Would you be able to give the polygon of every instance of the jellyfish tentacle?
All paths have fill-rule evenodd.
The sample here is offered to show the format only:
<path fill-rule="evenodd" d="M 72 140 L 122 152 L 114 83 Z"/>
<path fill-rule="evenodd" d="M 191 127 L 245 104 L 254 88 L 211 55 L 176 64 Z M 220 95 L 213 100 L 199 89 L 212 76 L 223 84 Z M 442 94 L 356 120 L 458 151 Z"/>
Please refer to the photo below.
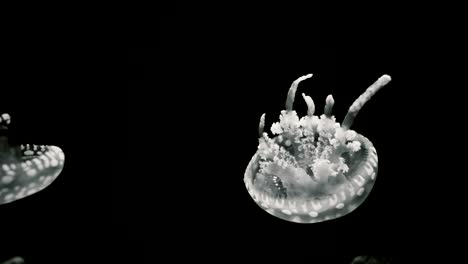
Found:
<path fill-rule="evenodd" d="M 263 113 L 260 119 L 259 126 L 259 137 L 262 137 L 264 131 L 265 121 L 265 113 Z"/>
<path fill-rule="evenodd" d="M 296 91 L 299 84 L 301 82 L 304 80 L 311 78 L 314 75 L 312 74 L 309 74 L 302 76 L 295 80 L 292 84 L 288 92 L 286 103 L 286 110 L 288 111 L 292 111 L 292 109 L 294 101 Z"/>
<path fill-rule="evenodd" d="M 306 96 L 303 92 L 302 95 L 306 103 L 308 108 L 307 112 L 308 116 L 313 116 L 313 115 L 315 111 L 315 105 L 311 97 L 310 96 Z"/>
<path fill-rule="evenodd" d="M 324 108 L 324 112 L 325 116 L 329 117 L 329 119 L 332 115 L 332 110 L 334 103 L 334 99 L 332 95 L 331 94 L 327 96 L 326 100 L 326 104 Z"/>
<path fill-rule="evenodd" d="M 365 103 L 369 101 L 372 96 L 389 82 L 391 81 L 391 77 L 388 75 L 383 75 L 368 88 L 367 87 L 366 91 L 357 98 L 350 107 L 346 115 L 342 124 L 342 128 L 345 130 L 349 129 L 353 123 L 355 118 Z"/>

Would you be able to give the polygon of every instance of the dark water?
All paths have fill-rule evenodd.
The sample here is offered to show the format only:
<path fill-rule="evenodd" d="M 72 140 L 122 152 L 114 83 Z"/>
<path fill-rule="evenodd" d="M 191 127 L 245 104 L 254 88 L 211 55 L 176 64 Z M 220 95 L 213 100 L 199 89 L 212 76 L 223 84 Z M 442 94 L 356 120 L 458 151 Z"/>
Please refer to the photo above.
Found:
<path fill-rule="evenodd" d="M 67 15 L 63 12 L 24 14 L 13 19 L 12 47 L 5 51 L 10 66 L 4 73 L 0 109 L 12 116 L 12 141 L 24 143 L 55 144 L 65 151 L 65 167 L 58 179 L 44 191 L 11 204 L 0 206 L 0 252 L 66 262 L 55 254 L 61 252 L 80 260 L 117 258 L 142 259 L 158 262 L 159 256 L 169 255 L 173 261 L 183 256 L 218 261 L 237 256 L 244 260 L 249 253 L 263 260 L 285 257 L 289 260 L 304 259 L 310 263 L 350 263 L 353 257 L 362 254 L 389 256 L 410 253 L 438 252 L 464 233 L 464 222 L 459 214 L 464 196 L 458 189 L 463 179 L 461 156 L 455 153 L 464 142 L 458 114 L 464 112 L 463 96 L 457 96 L 464 84 L 456 78 L 464 75 L 459 64 L 463 55 L 456 25 L 418 10 L 413 14 L 369 12 L 361 22 L 343 18 L 335 27 L 332 19 L 312 21 L 312 15 L 298 16 L 291 20 L 265 12 L 253 12 L 246 16 L 218 13 L 181 12 L 176 9 L 164 16 L 161 11 L 136 18 L 117 12 Z M 393 80 L 364 105 L 352 128 L 372 140 L 379 156 L 379 173 L 373 191 L 360 208 L 347 216 L 321 224 L 299 225 L 276 219 L 257 207 L 243 186 L 244 171 L 257 146 L 258 119 L 266 112 L 266 128 L 277 120 L 292 81 L 307 73 L 315 74 L 298 88 L 298 93 L 310 94 L 321 113 L 328 94 L 333 94 L 335 101 L 334 112 L 337 120 L 342 120 L 353 101 L 382 74 L 389 74 Z M 301 116 L 307 113 L 305 102 L 294 106 Z M 314 7 L 313 15 L 321 13 Z"/>

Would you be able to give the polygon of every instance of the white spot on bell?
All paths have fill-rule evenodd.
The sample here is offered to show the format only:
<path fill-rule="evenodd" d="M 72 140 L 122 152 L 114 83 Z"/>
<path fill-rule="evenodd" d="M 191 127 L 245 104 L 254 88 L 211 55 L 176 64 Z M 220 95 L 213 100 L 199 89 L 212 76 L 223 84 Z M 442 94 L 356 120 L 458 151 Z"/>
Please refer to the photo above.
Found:
<path fill-rule="evenodd" d="M 58 166 L 58 162 L 57 159 L 51 159 L 51 166 L 54 167 Z"/>
<path fill-rule="evenodd" d="M 302 221 L 300 217 L 298 216 L 296 216 L 290 219 L 292 220 L 290 221 L 298 223 L 302 223 Z"/>
<path fill-rule="evenodd" d="M 357 195 L 360 196 L 362 195 L 365 189 L 364 188 L 361 188 L 357 191 Z"/>
<path fill-rule="evenodd" d="M 309 214 L 309 216 L 313 217 L 317 217 L 318 215 L 318 213 L 314 211 L 310 211 Z"/>
<path fill-rule="evenodd" d="M 59 151 L 58 154 L 58 156 L 60 161 L 64 161 L 65 157 L 63 151 Z"/>
<path fill-rule="evenodd" d="M 15 198 L 18 199 L 25 197 L 26 193 L 26 188 L 22 188 L 16 195 Z"/>
<path fill-rule="evenodd" d="M 342 209 L 344 206 L 344 204 L 342 203 L 340 203 L 336 205 L 336 209 Z"/>
<path fill-rule="evenodd" d="M 29 195 L 33 194 L 37 192 L 37 189 L 29 189 L 26 194 Z"/>
<path fill-rule="evenodd" d="M 7 184 L 11 183 L 14 179 L 14 177 L 10 175 L 7 175 L 2 178 L 2 182 L 3 184 Z"/>
<path fill-rule="evenodd" d="M 26 173 L 28 176 L 32 177 L 36 175 L 37 174 L 37 170 L 36 169 L 32 169 L 30 171 L 29 169 Z"/>
<path fill-rule="evenodd" d="M 290 210 L 284 209 L 280 211 L 285 214 L 290 215 L 292 214 Z"/>
<path fill-rule="evenodd" d="M 9 201 L 13 199 L 14 197 L 15 196 L 11 193 L 10 193 L 6 195 L 4 199 L 5 201 Z"/>
<path fill-rule="evenodd" d="M 53 177 L 51 176 L 47 176 L 44 180 L 44 185 L 48 185 L 53 179 Z"/>

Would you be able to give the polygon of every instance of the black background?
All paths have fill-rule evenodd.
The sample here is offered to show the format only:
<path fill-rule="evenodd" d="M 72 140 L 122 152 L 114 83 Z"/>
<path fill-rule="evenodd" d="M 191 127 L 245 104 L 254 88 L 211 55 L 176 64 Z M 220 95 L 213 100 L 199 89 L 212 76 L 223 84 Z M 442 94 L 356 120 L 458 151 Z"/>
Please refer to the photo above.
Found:
<path fill-rule="evenodd" d="M 111 12 L 74 15 L 58 12 L 36 15 L 24 14 L 15 18 L 11 49 L 6 51 L 13 61 L 4 77 L 9 83 L 2 91 L 2 110 L 12 115 L 12 141 L 59 145 L 66 153 L 66 165 L 60 177 L 44 191 L 11 204 L 1 205 L 2 241 L 7 245 L 5 253 L 29 256 L 31 262 L 61 260 L 60 253 L 69 253 L 67 258 L 82 259 L 130 256 L 153 260 L 169 249 L 176 250 L 173 259 L 184 257 L 219 260 L 252 254 L 261 259 L 289 258 L 317 263 L 349 263 L 353 256 L 364 254 L 399 256 L 408 253 L 421 257 L 430 249 L 440 250 L 452 235 L 461 234 L 458 202 L 466 198 L 456 190 L 457 161 L 449 148 L 463 140 L 446 136 L 460 133 L 453 128 L 458 121 L 455 116 L 462 108 L 454 94 L 461 86 L 455 79 L 461 76 L 462 47 L 458 17 L 438 10 L 376 8 L 380 12 L 338 13 L 320 19 L 321 9 L 314 7 L 305 14 L 275 13 L 263 10 L 221 8 L 216 12 L 198 12 L 177 8 L 170 11 L 159 9 L 153 14 L 143 15 Z M 314 98 L 318 113 L 322 112 L 326 95 L 333 94 L 335 101 L 334 113 L 338 121 L 342 120 L 352 102 L 382 74 L 390 74 L 393 80 L 366 104 L 352 128 L 369 138 L 379 153 L 379 174 L 371 195 L 356 211 L 342 218 L 318 224 L 300 225 L 276 219 L 259 208 L 249 196 L 243 184 L 244 171 L 257 146 L 258 118 L 265 112 L 268 127 L 277 120 L 292 81 L 307 73 L 314 73 L 312 79 L 303 82 L 298 89 Z M 300 96 L 294 105 L 300 115 L 306 114 L 306 107 Z"/>

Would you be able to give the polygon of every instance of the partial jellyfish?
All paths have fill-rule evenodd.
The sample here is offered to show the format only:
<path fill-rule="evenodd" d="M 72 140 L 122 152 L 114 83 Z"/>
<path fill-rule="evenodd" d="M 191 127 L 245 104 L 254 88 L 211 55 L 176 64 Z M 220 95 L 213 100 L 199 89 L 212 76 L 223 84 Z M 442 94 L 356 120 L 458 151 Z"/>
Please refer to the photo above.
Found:
<path fill-rule="evenodd" d="M 351 263 L 352 264 L 389 264 L 393 263 L 393 258 L 389 257 L 374 256 L 362 255 L 363 256 L 358 256 L 353 259 Z"/>
<path fill-rule="evenodd" d="M 330 94 L 326 99 L 324 113 L 320 116 L 315 115 L 315 106 L 311 97 L 301 94 L 308 108 L 307 116 L 300 118 L 293 109 L 293 104 L 298 84 L 302 81 L 313 76 L 309 74 L 299 78 L 292 83 L 287 96 L 286 105 L 286 110 L 281 111 L 280 121 L 272 124 L 271 131 L 275 136 L 271 138 L 264 132 L 265 120 L 265 114 L 261 115 L 259 129 L 259 142 L 258 149 L 248 165 L 244 177 L 246 188 L 253 199 L 258 205 L 269 213 L 282 219 L 298 223 L 315 223 L 333 219 L 343 216 L 353 211 L 366 199 L 376 180 L 378 164 L 377 152 L 370 140 L 350 129 L 356 116 L 365 103 L 381 88 L 387 84 L 391 79 L 389 75 L 383 75 L 353 102 L 342 124 L 338 123 L 332 113 L 334 98 Z"/>
<path fill-rule="evenodd" d="M 11 121 L 10 116 L 5 113 L 0 116 L 0 204 L 9 203 L 33 194 L 43 189 L 52 183 L 63 169 L 64 163 L 64 153 L 59 147 L 55 146 L 29 144 L 16 146 L 10 144 L 8 138 L 8 127 Z"/>
<path fill-rule="evenodd" d="M 25 262 L 23 258 L 19 256 L 15 256 L 17 257 L 14 257 L 8 260 L 1 263 L 0 264 L 24 264 Z"/>

